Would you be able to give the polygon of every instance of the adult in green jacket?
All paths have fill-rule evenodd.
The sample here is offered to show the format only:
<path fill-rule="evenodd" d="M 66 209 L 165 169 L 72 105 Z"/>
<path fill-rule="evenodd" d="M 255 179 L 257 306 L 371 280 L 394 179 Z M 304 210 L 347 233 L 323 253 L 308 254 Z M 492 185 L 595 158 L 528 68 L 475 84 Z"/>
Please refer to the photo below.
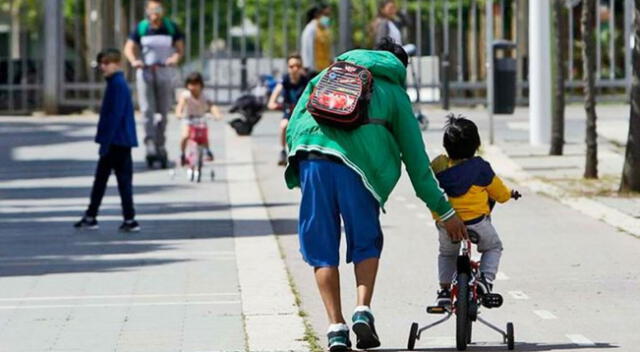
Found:
<path fill-rule="evenodd" d="M 349 332 L 341 311 L 338 270 L 340 234 L 340 216 L 343 220 L 347 239 L 347 262 L 354 262 L 358 293 L 358 304 L 352 318 L 358 348 L 365 349 L 380 346 L 374 326 L 370 306 L 382 245 L 382 232 L 379 221 L 379 211 L 384 205 L 401 175 L 401 161 L 404 163 L 416 194 L 433 213 L 437 214 L 453 239 L 458 240 L 466 236 L 466 229 L 452 208 L 434 176 L 418 124 L 413 115 L 411 103 L 405 91 L 406 67 L 409 59 L 402 48 L 388 39 L 379 43 L 375 50 L 355 50 L 344 53 L 336 60 L 350 62 L 368 68 L 374 76 L 373 93 L 369 104 L 368 117 L 385 120 L 388 124 L 367 124 L 350 131 L 319 124 L 305 108 L 313 88 L 322 77 L 323 72 L 309 83 L 296 106 L 287 129 L 288 163 L 285 173 L 286 182 L 289 188 L 300 187 L 302 191 L 299 225 L 300 250 L 305 261 L 314 267 L 315 276 L 329 319 L 328 339 L 331 352 L 350 348 Z"/>

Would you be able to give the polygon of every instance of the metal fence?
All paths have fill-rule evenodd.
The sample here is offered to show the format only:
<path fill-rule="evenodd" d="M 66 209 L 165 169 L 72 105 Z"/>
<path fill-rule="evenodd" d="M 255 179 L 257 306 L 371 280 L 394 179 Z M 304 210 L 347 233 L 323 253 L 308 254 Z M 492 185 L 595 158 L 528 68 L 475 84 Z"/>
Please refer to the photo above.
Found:
<path fill-rule="evenodd" d="M 28 113 L 43 107 L 46 70 L 58 70 L 55 81 L 57 105 L 63 110 L 96 107 L 99 103 L 103 82 L 90 65 L 97 52 L 104 47 L 122 47 L 130 31 L 144 15 L 144 2 L 132 0 L 4 0 L 0 6 L 0 113 Z M 185 33 L 186 55 L 180 72 L 201 71 L 206 78 L 207 94 L 218 103 L 229 103 L 236 98 L 262 74 L 280 74 L 286 69 L 284 59 L 289 52 L 299 49 L 301 33 L 305 23 L 305 13 L 313 0 L 165 0 L 168 14 Z M 412 59 L 422 102 L 440 104 L 445 86 L 453 104 L 477 104 L 485 102 L 485 45 L 487 16 L 493 16 L 495 38 L 507 39 L 516 43 L 518 103 L 527 103 L 528 2 L 538 0 L 496 0 L 493 11 L 486 12 L 483 0 L 397 0 L 406 24 L 404 30 L 405 42 L 416 43 L 418 55 Z M 633 7 L 632 0 L 597 0 L 597 83 L 601 98 L 627 101 L 631 76 L 631 32 Z M 566 47 L 567 83 L 569 99 L 580 99 L 582 68 L 580 17 L 582 2 L 578 0 L 567 1 L 566 20 Z M 375 16 L 377 0 L 351 1 L 349 42 L 355 47 L 369 47 L 368 26 Z M 44 48 L 52 28 L 43 26 L 45 22 L 44 10 L 58 3 L 55 41 L 60 57 L 56 65 L 50 65 L 51 53 Z M 337 53 L 340 34 L 338 20 L 338 0 L 334 0 L 334 24 L 332 29 Z M 408 74 L 409 96 L 416 97 L 413 75 Z M 135 79 L 131 69 L 126 69 L 129 80 Z"/>

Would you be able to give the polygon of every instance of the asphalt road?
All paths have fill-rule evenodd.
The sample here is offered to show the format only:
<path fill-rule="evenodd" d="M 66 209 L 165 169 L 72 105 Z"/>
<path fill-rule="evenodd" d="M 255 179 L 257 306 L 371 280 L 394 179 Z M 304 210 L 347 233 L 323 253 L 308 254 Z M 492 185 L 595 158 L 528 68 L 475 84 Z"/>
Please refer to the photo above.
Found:
<path fill-rule="evenodd" d="M 504 243 L 504 252 L 495 291 L 503 294 L 505 302 L 502 308 L 482 311 L 482 317 L 503 328 L 508 321 L 515 324 L 516 351 L 594 351 L 601 350 L 636 351 L 640 342 L 640 269 L 640 240 L 592 218 L 587 217 L 548 198 L 532 194 L 526 189 L 519 189 L 525 197 L 495 208 L 493 221 Z M 377 329 L 382 342 L 382 350 L 402 350 L 406 348 L 410 324 L 415 321 L 423 325 L 439 318 L 425 314 L 425 307 L 434 301 L 437 287 L 437 234 L 427 208 L 415 197 L 407 177 L 403 175 L 382 217 L 385 245 L 372 308 L 377 320 Z M 263 195 L 283 250 L 288 268 L 299 291 L 302 307 L 320 340 L 320 345 L 325 346 L 326 316 L 316 288 L 311 269 L 300 259 L 296 231 L 299 191 L 285 189 L 281 167 L 275 166 L 279 149 L 277 142 L 279 114 L 268 114 L 258 126 L 253 137 L 254 156 Z M 455 346 L 455 325 L 453 320 L 424 333 L 416 345 L 417 350 L 453 350 Z M 516 126 L 526 123 L 526 113 L 518 116 L 496 117 L 496 133 L 498 140 L 524 140 L 528 132 Z M 506 350 L 499 335 L 483 326 L 476 325 L 474 329 L 474 342 L 468 349 L 485 351 Z M 352 265 L 341 264 L 342 301 L 345 316 L 348 320 L 356 303 Z M 432 116 L 431 128 L 424 136 L 431 159 L 441 152 L 440 144 L 442 123 Z M 581 141 L 583 120 L 569 115 L 568 141 Z M 477 120 L 485 136 L 487 123 L 480 111 L 474 110 L 466 112 Z"/>

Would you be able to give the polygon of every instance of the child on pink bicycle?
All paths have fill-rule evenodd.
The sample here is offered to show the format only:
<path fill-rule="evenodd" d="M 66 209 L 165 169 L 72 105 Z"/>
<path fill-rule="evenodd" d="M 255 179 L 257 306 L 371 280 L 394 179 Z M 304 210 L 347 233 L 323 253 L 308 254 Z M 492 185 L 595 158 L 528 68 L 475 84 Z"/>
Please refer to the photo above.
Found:
<path fill-rule="evenodd" d="M 448 155 L 441 155 L 432 161 L 431 166 L 441 186 L 448 196 L 452 206 L 468 228 L 479 235 L 478 250 L 481 254 L 480 275 L 477 286 L 481 295 L 491 293 L 503 249 L 501 240 L 491 222 L 491 210 L 495 201 L 503 203 L 512 198 L 516 199 L 521 196 L 517 191 L 509 189 L 493 171 L 490 164 L 475 154 L 481 144 L 477 126 L 471 121 L 463 117 L 450 114 L 444 132 L 443 143 Z M 439 248 L 438 265 L 440 288 L 437 294 L 436 306 L 451 306 L 451 283 L 456 270 L 456 259 L 459 252 L 460 242 L 454 243 L 444 228 L 437 222 L 439 234 Z"/>
<path fill-rule="evenodd" d="M 222 117 L 218 107 L 206 98 L 204 92 L 204 81 L 202 75 L 196 71 L 187 76 L 185 83 L 186 90 L 180 95 L 176 109 L 176 115 L 178 119 L 182 119 L 182 131 L 180 145 L 181 157 L 180 161 L 183 166 L 187 164 L 187 159 L 185 155 L 186 146 L 190 138 L 197 140 L 197 143 L 203 145 L 206 149 L 206 154 L 209 161 L 213 160 L 213 154 L 210 149 L 206 129 L 202 130 L 193 125 L 196 123 L 201 123 L 206 114 L 211 113 L 217 120 Z M 205 133 L 204 137 L 202 134 L 203 130 Z"/>

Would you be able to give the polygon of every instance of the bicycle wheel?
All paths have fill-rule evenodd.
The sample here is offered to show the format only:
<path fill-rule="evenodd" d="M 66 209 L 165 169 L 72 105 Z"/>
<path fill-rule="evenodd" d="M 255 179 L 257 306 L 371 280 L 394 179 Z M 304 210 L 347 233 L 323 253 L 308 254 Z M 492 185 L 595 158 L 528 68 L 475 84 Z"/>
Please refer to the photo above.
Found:
<path fill-rule="evenodd" d="M 202 147 L 198 147 L 198 151 L 197 166 L 196 168 L 197 172 L 196 182 L 199 183 L 201 182 L 202 174 L 204 151 Z"/>
<path fill-rule="evenodd" d="M 513 350 L 515 345 L 514 330 L 514 328 L 513 323 L 509 322 L 508 324 L 507 322 L 507 344 L 508 350 Z"/>
<path fill-rule="evenodd" d="M 466 350 L 468 339 L 468 333 L 470 333 L 470 322 L 468 308 L 469 310 L 469 277 L 467 273 L 459 273 L 457 279 L 457 297 L 455 305 L 456 311 L 456 348 L 461 351 Z"/>

